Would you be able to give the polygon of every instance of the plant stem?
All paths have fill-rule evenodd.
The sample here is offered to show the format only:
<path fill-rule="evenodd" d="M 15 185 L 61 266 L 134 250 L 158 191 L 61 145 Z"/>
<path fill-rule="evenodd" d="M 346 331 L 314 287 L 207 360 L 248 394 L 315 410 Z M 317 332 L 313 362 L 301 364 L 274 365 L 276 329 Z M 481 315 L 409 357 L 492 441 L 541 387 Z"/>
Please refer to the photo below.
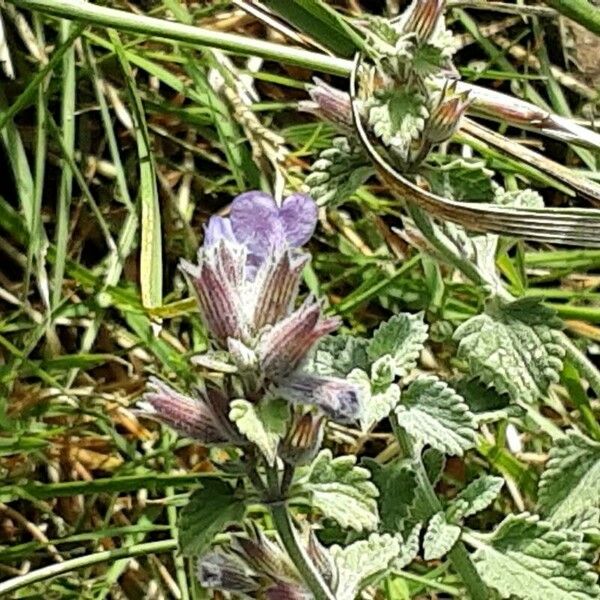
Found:
<path fill-rule="evenodd" d="M 110 562 L 125 558 L 177 550 L 177 541 L 173 539 L 140 544 L 136 544 L 112 550 L 97 552 L 65 561 L 61 563 L 53 564 L 30 572 L 24 575 L 15 577 L 0 583 L 0 595 L 41 581 L 45 581 L 53 577 L 81 568 L 105 562 Z"/>
<path fill-rule="evenodd" d="M 412 460 L 416 475 L 417 484 L 431 513 L 438 513 L 443 509 L 440 501 L 435 492 L 426 472 L 419 452 L 417 452 L 409 435 L 400 427 L 396 415 L 391 415 L 392 426 L 401 450 L 408 458 Z M 448 554 L 450 560 L 454 568 L 462 579 L 470 595 L 473 600 L 486 600 L 489 596 L 488 589 L 476 570 L 463 543 L 459 540 Z"/>
<path fill-rule="evenodd" d="M 269 483 L 271 502 L 269 506 L 275 527 L 284 547 L 295 566 L 314 596 L 315 600 L 335 600 L 335 597 L 319 573 L 314 564 L 301 545 L 293 525 L 286 502 L 281 497 L 281 486 L 276 466 L 267 468 L 267 479 Z"/>
<path fill-rule="evenodd" d="M 279 536 L 288 554 L 314 596 L 315 600 L 335 600 L 335 597 L 316 569 L 314 565 L 301 546 L 290 517 L 287 506 L 284 502 L 278 502 L 271 505 L 270 508 L 274 523 Z"/>
<path fill-rule="evenodd" d="M 206 46 L 244 55 L 253 55 L 324 72 L 345 76 L 349 74 L 352 68 L 352 62 L 347 60 L 325 54 L 220 31 L 214 31 L 189 25 L 83 2 L 79 0 L 8 0 L 21 8 L 39 11 L 49 15 L 140 34 L 156 36 L 197 46 Z"/>

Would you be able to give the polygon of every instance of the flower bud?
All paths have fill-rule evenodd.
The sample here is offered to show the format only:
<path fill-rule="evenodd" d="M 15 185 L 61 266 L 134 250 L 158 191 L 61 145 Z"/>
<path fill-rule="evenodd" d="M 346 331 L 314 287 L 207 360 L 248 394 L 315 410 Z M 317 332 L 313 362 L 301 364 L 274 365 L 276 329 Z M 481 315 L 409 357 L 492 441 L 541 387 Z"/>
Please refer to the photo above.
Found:
<path fill-rule="evenodd" d="M 460 123 L 460 119 L 470 104 L 468 92 L 456 93 L 455 85 L 452 85 L 443 91 L 438 105 L 432 111 L 425 128 L 424 137 L 427 141 L 433 144 L 442 142 L 450 138 L 457 129 Z"/>
<path fill-rule="evenodd" d="M 282 252 L 274 252 L 268 256 L 258 272 L 254 283 L 257 289 L 256 301 L 254 306 L 252 324 L 255 331 L 260 330 L 264 326 L 273 324 L 289 314 L 293 303 L 297 295 L 302 270 L 308 261 L 309 255 L 299 251 L 286 250 Z"/>
<path fill-rule="evenodd" d="M 197 574 L 200 584 L 205 588 L 215 588 L 245 594 L 258 591 L 260 587 L 257 577 L 244 562 L 234 555 L 221 553 L 216 551 L 208 554 L 201 558 L 198 562 Z"/>
<path fill-rule="evenodd" d="M 303 465 L 309 463 L 316 455 L 322 445 L 324 426 L 324 419 L 323 415 L 317 416 L 309 412 L 301 416 L 295 418 L 286 436 L 281 442 L 279 448 L 279 455 L 286 462 L 292 465 Z"/>
<path fill-rule="evenodd" d="M 290 402 L 304 405 L 309 404 L 315 405 L 324 413 L 335 421 L 340 422 L 351 422 L 359 419 L 362 409 L 364 391 L 359 386 L 340 378 L 320 376 L 298 371 L 286 378 L 275 391 Z"/>
<path fill-rule="evenodd" d="M 431 37 L 438 23 L 444 7 L 444 0 L 413 0 L 413 2 L 407 10 L 406 17 L 403 24 L 403 31 L 406 33 L 415 33 L 419 42 L 426 42 Z"/>
<path fill-rule="evenodd" d="M 139 404 L 141 414 L 171 427 L 179 432 L 207 445 L 233 443 L 239 445 L 245 443 L 245 439 L 238 432 L 228 418 L 229 408 L 229 401 L 226 395 L 216 389 L 210 389 L 199 394 L 197 399 L 180 393 L 153 376 L 149 381 L 149 390 L 143 395 L 142 400 Z"/>
<path fill-rule="evenodd" d="M 243 281 L 246 256 L 244 248 L 238 245 L 222 239 L 214 246 L 204 250 L 201 256 L 199 266 L 194 265 L 186 261 L 182 261 L 180 267 L 189 279 L 197 295 L 201 314 L 207 328 L 214 338 L 224 347 L 229 337 L 243 339 L 247 338 L 247 330 L 242 303 L 239 292 L 240 287 Z"/>
<path fill-rule="evenodd" d="M 314 85 L 307 89 L 312 101 L 303 101 L 299 103 L 299 110 L 312 113 L 334 124 L 343 132 L 353 132 L 353 122 L 350 97 L 347 93 L 331 86 L 324 81 L 318 78 L 314 78 Z"/>
<path fill-rule="evenodd" d="M 270 378 L 279 378 L 293 371 L 310 350 L 317 340 L 333 331 L 338 327 L 340 322 L 338 318 L 321 318 L 321 306 L 309 297 L 301 307 L 267 331 L 259 342 L 258 351 L 264 375 Z"/>

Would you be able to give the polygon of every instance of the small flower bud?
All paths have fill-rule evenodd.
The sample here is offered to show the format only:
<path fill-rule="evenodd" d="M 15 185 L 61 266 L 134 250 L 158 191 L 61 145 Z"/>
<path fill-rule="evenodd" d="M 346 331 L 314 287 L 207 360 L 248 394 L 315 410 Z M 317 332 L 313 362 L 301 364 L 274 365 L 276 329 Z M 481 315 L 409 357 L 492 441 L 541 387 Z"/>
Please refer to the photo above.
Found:
<path fill-rule="evenodd" d="M 139 405 L 143 415 L 167 425 L 180 432 L 205 444 L 214 444 L 225 443 L 229 441 L 228 435 L 219 426 L 210 407 L 201 399 L 195 399 L 180 393 L 165 384 L 156 378 L 151 378 L 149 382 L 149 390 L 144 395 Z"/>
<path fill-rule="evenodd" d="M 311 413 L 307 413 L 303 415 L 295 418 L 286 436 L 280 444 L 279 451 L 280 457 L 286 462 L 292 465 L 301 465 L 308 464 L 316 455 L 320 448 L 323 440 L 324 420 L 323 415 L 317 416 Z"/>
<path fill-rule="evenodd" d="M 438 23 L 444 7 L 445 0 L 413 0 L 413 2 L 407 10 L 406 16 L 403 25 L 403 31 L 406 33 L 415 33 L 417 38 L 421 42 L 426 42 L 432 35 Z"/>
<path fill-rule="evenodd" d="M 293 303 L 297 295 L 302 270 L 308 261 L 309 255 L 299 251 L 286 250 L 282 252 L 275 252 L 267 258 L 259 270 L 254 283 L 257 289 L 256 302 L 253 311 L 252 325 L 256 332 L 265 326 L 273 324 L 289 314 Z"/>
<path fill-rule="evenodd" d="M 143 396 L 141 401 L 138 405 L 142 415 L 169 426 L 183 434 L 197 440 L 205 445 L 222 444 L 231 444 L 242 445 L 248 442 L 240 434 L 228 418 L 230 409 L 229 400 L 223 392 L 214 388 L 210 388 L 205 392 L 198 392 L 198 397 L 194 398 L 180 393 L 153 376 L 149 381 L 149 389 Z"/>
<path fill-rule="evenodd" d="M 318 78 L 314 78 L 314 85 L 309 87 L 308 92 L 312 101 L 301 101 L 298 106 L 301 111 L 308 112 L 326 120 L 337 126 L 341 131 L 351 133 L 353 130 L 353 122 L 350 97 L 347 93 L 329 85 L 324 81 Z"/>
<path fill-rule="evenodd" d="M 208 330 L 223 347 L 229 337 L 243 339 L 247 337 L 246 322 L 238 287 L 242 284 L 246 254 L 243 247 L 222 239 L 214 246 L 203 251 L 199 265 L 195 266 L 186 261 L 182 261 L 180 268 L 189 278 L 198 298 L 201 314 Z"/>
<path fill-rule="evenodd" d="M 317 340 L 333 331 L 338 327 L 340 322 L 338 318 L 331 318 L 321 319 L 321 306 L 309 298 L 300 308 L 268 330 L 261 339 L 258 348 L 259 355 L 264 374 L 270 378 L 279 378 L 293 371 L 310 350 Z"/>
<path fill-rule="evenodd" d="M 424 138 L 429 142 L 433 144 L 442 142 L 450 138 L 457 129 L 460 123 L 460 119 L 470 104 L 468 92 L 464 92 L 456 94 L 454 84 L 447 89 L 443 91 L 440 101 L 436 107 L 432 110 L 430 117 L 427 121 L 424 133 Z"/>
<path fill-rule="evenodd" d="M 215 551 L 206 555 L 199 560 L 197 572 L 199 582 L 205 588 L 215 588 L 240 593 L 247 593 L 256 592 L 259 588 L 258 578 L 255 575 L 243 561 L 233 555 Z"/>
<path fill-rule="evenodd" d="M 299 371 L 286 378 L 275 391 L 288 401 L 303 405 L 312 404 L 316 406 L 329 417 L 338 422 L 352 422 L 359 418 L 362 410 L 363 398 L 363 391 L 361 387 L 340 378 L 319 376 Z"/>

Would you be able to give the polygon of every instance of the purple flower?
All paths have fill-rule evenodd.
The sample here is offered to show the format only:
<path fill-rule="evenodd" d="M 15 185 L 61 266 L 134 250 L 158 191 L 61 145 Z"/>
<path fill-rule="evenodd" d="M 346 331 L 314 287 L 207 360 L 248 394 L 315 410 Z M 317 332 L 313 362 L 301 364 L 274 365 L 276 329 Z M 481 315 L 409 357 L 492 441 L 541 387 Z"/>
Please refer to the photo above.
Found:
<path fill-rule="evenodd" d="M 151 377 L 149 381 L 149 389 L 143 396 L 139 406 L 142 415 L 167 425 L 187 436 L 207 445 L 218 444 L 238 444 L 245 442 L 228 418 L 229 410 L 229 400 L 222 392 L 216 389 L 210 389 L 198 398 L 193 398 L 177 391 L 155 377 Z"/>
<path fill-rule="evenodd" d="M 206 229 L 204 247 L 210 247 L 221 239 L 234 240 L 245 247 L 248 251 L 246 277 L 251 280 L 255 275 L 257 269 L 275 249 L 298 248 L 305 244 L 313 235 L 317 220 L 317 206 L 309 196 L 298 193 L 288 196 L 279 207 L 270 195 L 260 191 L 250 191 L 237 196 L 232 202 L 229 220 L 216 216 L 211 217 Z"/>

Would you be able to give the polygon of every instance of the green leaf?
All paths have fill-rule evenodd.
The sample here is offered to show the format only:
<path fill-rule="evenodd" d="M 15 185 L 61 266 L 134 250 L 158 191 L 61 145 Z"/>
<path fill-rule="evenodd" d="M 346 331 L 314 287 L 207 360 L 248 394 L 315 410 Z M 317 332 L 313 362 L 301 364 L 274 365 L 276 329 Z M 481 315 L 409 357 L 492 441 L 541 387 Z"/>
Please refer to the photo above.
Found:
<path fill-rule="evenodd" d="M 394 533 L 404 530 L 403 524 L 409 513 L 410 508 L 415 498 L 416 482 L 415 472 L 402 461 L 395 461 L 386 465 L 381 465 L 374 460 L 364 458 L 362 463 L 371 473 L 371 479 L 379 491 L 377 501 L 380 518 L 379 530 L 385 532 Z"/>
<path fill-rule="evenodd" d="M 477 550 L 473 556 L 477 569 L 485 583 L 498 591 L 502 598 L 518 598 L 524 600 L 587 600 L 600 597 L 600 588 L 596 582 L 597 578 L 590 565 L 582 559 L 581 535 L 568 530 L 554 530 L 551 524 L 526 513 L 521 515 L 508 515 L 492 534 L 484 539 L 471 540 L 473 536 L 469 536 L 469 542 L 476 546 Z"/>
<path fill-rule="evenodd" d="M 260 408 L 244 399 L 235 399 L 230 404 L 230 412 L 229 417 L 235 424 L 239 432 L 258 447 L 263 454 L 270 465 L 273 465 L 276 459 L 278 445 L 282 434 L 281 421 L 277 414 L 269 415 L 270 418 L 265 418 L 266 415 L 261 414 Z"/>
<path fill-rule="evenodd" d="M 208 548 L 214 536 L 220 532 L 230 523 L 239 521 L 243 518 L 245 508 L 243 500 L 237 496 L 234 490 L 229 483 L 215 478 L 202 481 L 202 487 L 191 495 L 188 504 L 181 510 L 179 522 L 179 539 L 182 552 L 187 555 L 200 555 Z"/>
<path fill-rule="evenodd" d="M 400 541 L 398 537 L 387 534 L 371 534 L 368 539 L 355 542 L 342 548 L 336 545 L 331 547 L 331 553 L 338 569 L 338 584 L 335 596 L 336 600 L 355 600 L 357 594 L 368 579 L 386 572 L 392 562 L 400 552 Z"/>
<path fill-rule="evenodd" d="M 549 454 L 549 458 L 539 484 L 538 502 L 540 511 L 553 521 L 560 521 L 572 518 L 581 513 L 586 509 L 600 506 L 600 444 L 585 437 L 574 431 L 569 433 L 567 437 L 555 440 Z"/>
<path fill-rule="evenodd" d="M 430 447 L 425 449 L 422 455 L 422 462 L 429 480 L 434 488 L 436 486 L 443 473 L 446 462 L 444 454 L 435 448 Z"/>
<path fill-rule="evenodd" d="M 460 536 L 462 529 L 458 526 L 447 522 L 444 512 L 438 512 L 430 520 L 425 534 L 423 543 L 424 555 L 425 560 L 432 560 L 441 558 L 450 551 Z"/>
<path fill-rule="evenodd" d="M 558 339 L 558 333 L 547 324 L 547 315 L 539 305 L 521 301 L 491 310 L 489 314 L 484 314 L 473 317 L 458 327 L 453 338 L 459 342 L 458 357 L 467 361 L 470 373 L 489 385 L 493 385 L 500 393 L 506 392 L 516 401 L 532 402 L 545 395 L 550 384 L 558 381 L 562 366 L 564 351 Z"/>
<path fill-rule="evenodd" d="M 454 522 L 472 515 L 485 509 L 495 500 L 504 484 L 504 480 L 502 478 L 489 475 L 483 475 L 472 482 L 457 495 L 450 503 L 446 513 L 449 519 Z"/>
<path fill-rule="evenodd" d="M 359 369 L 354 369 L 346 378 L 361 387 L 363 391 L 362 397 L 365 399 L 360 419 L 362 430 L 366 431 L 379 421 L 387 416 L 390 412 L 398 403 L 400 399 L 400 389 L 398 385 L 392 384 L 382 391 L 372 392 L 371 383 L 368 375 L 363 371 Z"/>
<path fill-rule="evenodd" d="M 463 399 L 451 388 L 444 382 L 433 376 L 424 376 L 414 381 L 403 394 L 401 404 L 395 409 L 399 423 L 419 444 L 428 445 L 442 452 L 454 455 L 462 456 L 463 452 L 473 446 L 475 441 L 475 425 L 473 416 Z"/>
<path fill-rule="evenodd" d="M 346 137 L 337 137 L 332 142 L 332 147 L 324 150 L 320 153 L 318 159 L 313 163 L 310 174 L 306 177 L 305 182 L 309 187 L 309 193 L 319 206 L 335 206 L 346 201 L 374 172 L 373 166 L 365 155 L 360 145 L 351 145 Z"/>
<path fill-rule="evenodd" d="M 359 368 L 364 371 L 368 371 L 370 363 L 367 352 L 369 343 L 366 339 L 362 338 L 345 335 L 338 335 L 336 336 L 327 336 L 320 341 L 317 347 L 310 365 L 310 369 L 314 372 L 321 375 L 332 375 L 344 377 L 350 373 L 354 368 Z"/>
<path fill-rule="evenodd" d="M 344 57 L 349 57 L 364 46 L 364 41 L 352 27 L 344 21 L 343 17 L 321 0 L 287 0 L 283 3 L 279 0 L 263 0 L 264 4 L 281 16 L 301 32 L 308 35 L 338 55 Z"/>
<path fill-rule="evenodd" d="M 309 470 L 307 480 L 304 487 L 310 493 L 312 500 L 312 506 L 322 512 L 324 516 L 333 519 L 342 527 L 354 529 L 358 531 L 376 529 L 379 521 L 376 499 L 378 495 L 377 489 L 370 480 L 370 474 L 367 469 L 356 466 L 356 456 L 342 456 L 333 458 L 330 450 L 323 450 L 315 459 Z"/>
<path fill-rule="evenodd" d="M 422 313 L 415 314 L 401 313 L 392 317 L 386 322 L 379 326 L 374 333 L 367 350 L 370 360 L 374 361 L 386 355 L 391 355 L 394 362 L 396 376 L 403 377 L 415 366 L 427 338 L 427 326 L 424 322 Z"/>
<path fill-rule="evenodd" d="M 141 211 L 141 229 L 139 274 L 142 300 L 144 308 L 153 308 L 162 305 L 162 280 L 163 276 L 162 257 L 161 212 L 159 202 L 154 155 L 151 149 L 151 144 L 143 106 L 135 81 L 134 75 L 123 46 L 117 33 L 109 29 L 109 35 L 119 61 L 124 72 L 132 110 L 138 154 L 138 161 L 140 173 L 140 183 L 139 187 Z"/>
<path fill-rule="evenodd" d="M 417 139 L 423 131 L 428 113 L 423 96 L 413 90 L 405 90 L 401 88 L 397 88 L 379 95 L 372 96 L 364 103 L 368 116 L 368 123 L 376 136 L 380 138 L 384 145 L 392 148 L 404 160 L 408 159 L 413 141 Z"/>
<path fill-rule="evenodd" d="M 494 191 L 492 179 L 493 172 L 485 168 L 484 161 L 466 160 L 462 158 L 456 159 L 438 155 L 430 156 L 429 160 L 434 159 L 439 165 L 428 165 L 423 174 L 435 193 L 458 201 L 475 202 L 475 201 L 490 202 L 494 196 Z"/>

